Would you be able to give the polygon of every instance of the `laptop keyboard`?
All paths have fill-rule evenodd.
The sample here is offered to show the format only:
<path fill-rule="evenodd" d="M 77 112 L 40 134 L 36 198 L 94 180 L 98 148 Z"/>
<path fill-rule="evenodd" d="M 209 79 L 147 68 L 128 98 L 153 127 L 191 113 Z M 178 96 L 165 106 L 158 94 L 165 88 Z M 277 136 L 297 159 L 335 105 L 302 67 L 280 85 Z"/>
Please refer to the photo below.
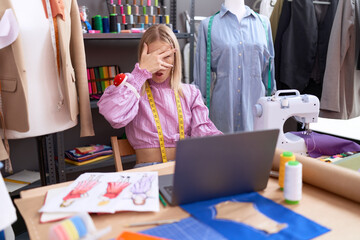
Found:
<path fill-rule="evenodd" d="M 171 196 L 172 196 L 173 188 L 173 186 L 165 186 L 164 188 L 167 193 Z"/>

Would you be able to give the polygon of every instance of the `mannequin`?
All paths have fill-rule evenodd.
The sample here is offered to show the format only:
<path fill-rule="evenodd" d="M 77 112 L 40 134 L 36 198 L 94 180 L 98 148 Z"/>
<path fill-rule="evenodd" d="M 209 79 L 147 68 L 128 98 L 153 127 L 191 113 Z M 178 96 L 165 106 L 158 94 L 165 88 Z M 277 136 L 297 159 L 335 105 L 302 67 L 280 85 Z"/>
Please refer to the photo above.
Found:
<path fill-rule="evenodd" d="M 246 10 L 245 7 L 244 0 L 225 0 L 224 2 L 224 6 L 237 17 L 239 22 L 241 22 L 242 19 L 245 14 Z"/>
<path fill-rule="evenodd" d="M 68 106 L 64 105 L 58 109 L 57 105 L 60 97 L 58 92 L 57 79 L 57 71 L 54 59 L 54 53 L 51 41 L 49 22 L 45 15 L 44 8 L 41 1 L 33 1 L 11 0 L 14 12 L 16 15 L 22 38 L 27 40 L 22 42 L 25 65 L 27 72 L 28 86 L 28 103 L 29 131 L 23 132 L 12 130 L 6 130 L 6 135 L 8 139 L 15 139 L 39 136 L 65 130 L 75 126 L 78 120 L 72 121 L 70 118 Z M 60 76 L 61 91 L 64 92 L 64 84 L 62 80 L 62 76 Z M 27 9 L 33 9 L 30 11 Z"/>
<path fill-rule="evenodd" d="M 266 92 L 273 92 L 276 88 L 274 78 L 274 72 L 272 71 L 269 78 L 269 68 L 273 69 L 273 63 L 274 51 L 269 20 L 266 16 L 259 15 L 245 5 L 243 0 L 225 0 L 221 7 L 220 12 L 213 17 L 211 32 L 211 52 L 207 53 L 208 40 L 210 41 L 208 33 L 209 27 L 210 17 L 203 20 L 200 24 L 198 32 L 198 40 L 196 50 L 194 70 L 194 82 L 199 88 L 204 98 L 206 98 L 210 88 L 210 118 L 214 123 L 218 129 L 225 133 L 241 131 L 249 131 L 253 130 L 253 119 L 252 108 L 260 97 L 265 96 Z M 211 73 L 210 86 L 207 80 L 207 70 L 206 63 L 209 58 L 208 53 L 211 57 Z"/>
<path fill-rule="evenodd" d="M 85 54 L 78 6 L 76 0 L 46 0 L 42 2 L 52 2 L 51 18 L 47 18 L 46 6 L 39 0 L 24 1 L 18 0 L 2 0 L 0 7 L 0 19 L 7 9 L 11 9 L 17 19 L 9 27 L 19 28 L 19 34 L 14 42 L 0 50 L 1 107 L 4 119 L 0 126 L 2 138 L 17 139 L 40 136 L 66 130 L 76 125 L 80 114 L 80 136 L 90 136 L 94 135 L 87 82 Z M 51 35 L 51 29 L 56 29 L 56 33 Z M 49 21 L 53 19 L 54 25 Z M 59 5 L 56 9 L 56 1 Z M 60 9 L 59 13 L 55 11 Z"/>

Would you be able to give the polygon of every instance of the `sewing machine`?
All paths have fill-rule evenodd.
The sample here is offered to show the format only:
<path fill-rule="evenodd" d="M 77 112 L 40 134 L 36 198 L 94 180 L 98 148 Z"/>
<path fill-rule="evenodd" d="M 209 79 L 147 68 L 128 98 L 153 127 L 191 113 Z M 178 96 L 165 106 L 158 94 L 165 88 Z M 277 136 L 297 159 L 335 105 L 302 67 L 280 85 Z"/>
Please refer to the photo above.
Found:
<path fill-rule="evenodd" d="M 261 97 L 258 102 L 254 107 L 254 130 L 272 129 L 276 128 L 280 130 L 279 136 L 277 144 L 277 148 L 288 151 L 291 151 L 303 155 L 307 155 L 307 150 L 304 139 L 289 132 L 285 133 L 284 134 L 283 127 L 288 118 L 293 117 L 299 122 L 303 123 L 304 134 L 308 134 L 312 131 L 309 128 L 309 124 L 312 123 L 317 122 L 318 118 L 320 105 L 319 100 L 316 96 L 310 95 L 300 95 L 299 90 L 278 90 L 276 94 L 270 97 Z"/>

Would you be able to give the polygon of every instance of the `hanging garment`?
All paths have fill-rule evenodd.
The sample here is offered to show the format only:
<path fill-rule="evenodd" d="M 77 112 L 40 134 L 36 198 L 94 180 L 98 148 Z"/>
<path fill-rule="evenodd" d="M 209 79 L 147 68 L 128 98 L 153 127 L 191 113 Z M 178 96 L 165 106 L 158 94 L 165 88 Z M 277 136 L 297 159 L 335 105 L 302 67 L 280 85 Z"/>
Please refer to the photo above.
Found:
<path fill-rule="evenodd" d="M 273 10 L 276 3 L 276 0 L 262 0 L 260 4 L 260 9 L 259 13 L 268 17 L 269 19 L 271 15 Z"/>
<path fill-rule="evenodd" d="M 218 129 L 225 133 L 240 131 L 248 131 L 253 130 L 253 119 L 252 108 L 260 97 L 265 96 L 268 83 L 268 72 L 270 59 L 274 57 L 274 51 L 269 20 L 265 16 L 259 16 L 247 6 L 243 19 L 239 22 L 236 16 L 229 11 L 223 4 L 220 11 L 221 12 L 214 17 L 211 32 L 211 70 L 215 75 L 211 81 L 212 90 L 210 102 L 210 118 L 214 123 Z M 194 69 L 194 82 L 199 88 L 204 98 L 206 98 L 206 79 L 207 39 L 208 25 L 210 17 L 201 22 L 199 27 Z M 271 81 L 271 88 L 272 92 L 276 88 L 274 78 L 274 71 L 272 71 Z M 268 37 L 260 19 L 261 18 L 267 27 Z M 273 64 L 269 67 L 273 70 Z"/>
<path fill-rule="evenodd" d="M 320 98 L 321 94 L 323 78 L 326 64 L 326 59 L 329 39 L 333 21 L 338 3 L 338 0 L 332 0 L 330 5 L 318 4 L 314 4 L 312 0 L 294 0 L 290 2 L 288 0 L 284 0 L 282 10 L 276 35 L 275 48 L 275 68 L 277 85 L 278 89 L 296 89 L 303 93 L 308 93 L 313 94 Z"/>
<path fill-rule="evenodd" d="M 36 126 L 39 131 L 24 137 L 37 136 L 47 134 L 66 129 L 65 125 L 72 127 L 77 124 L 78 115 L 80 115 L 81 136 L 90 136 L 94 135 L 88 90 L 85 55 L 81 24 L 77 2 L 76 0 L 64 0 L 65 12 L 64 21 L 61 15 L 57 15 L 56 20 L 59 39 L 60 73 L 62 81 L 64 101 L 67 111 L 66 116 L 70 124 L 64 121 L 58 124 L 59 119 L 54 115 L 58 113 L 57 104 L 54 104 L 51 110 L 44 115 L 39 115 L 38 111 L 42 111 L 41 107 L 49 103 L 40 101 L 34 103 L 35 99 L 48 97 L 49 100 L 53 95 L 59 96 L 57 90 L 53 93 L 48 85 L 34 85 L 40 77 L 48 73 L 49 69 L 44 66 L 39 64 L 34 67 L 28 64 L 31 60 L 36 61 L 36 57 L 47 56 L 45 50 L 45 45 L 52 44 L 47 41 L 41 43 L 34 41 L 33 47 L 38 48 L 35 43 L 44 44 L 44 49 L 40 48 L 41 52 L 36 52 L 35 56 L 29 60 L 26 50 L 25 45 L 29 43 L 25 33 L 33 30 L 47 32 L 50 40 L 50 35 L 49 24 L 47 23 L 45 28 L 34 28 L 38 26 L 31 21 L 41 16 L 45 19 L 44 7 L 40 1 L 36 3 L 36 8 L 32 4 L 32 11 L 36 11 L 40 8 L 42 16 L 38 14 L 21 23 L 26 24 L 19 27 L 21 28 L 24 34 L 20 33 L 18 38 L 9 46 L 0 50 L 0 70 L 1 92 L 3 107 L 6 130 L 11 130 L 19 132 L 19 134 L 29 132 Z M 28 11 L 29 8 L 18 1 L 7 0 L 3 0 L 0 6 L 0 18 L 3 14 L 6 8 L 12 8 L 16 16 L 18 13 L 15 9 Z M 45 90 L 40 93 L 29 98 L 29 91 L 37 87 Z M 43 71 L 41 76 L 30 74 L 35 71 Z M 44 121 L 44 117 L 47 123 L 38 127 L 38 121 Z M 53 79 L 49 77 L 42 83 L 49 84 Z M 32 40 L 36 38 L 36 33 L 31 31 L 32 36 Z M 21 21 L 22 16 L 18 15 L 16 20 Z"/>
<path fill-rule="evenodd" d="M 359 16 L 360 12 L 359 1 L 351 0 L 340 0 L 338 8 L 331 33 L 325 74 L 323 88 L 323 93 L 321 99 L 320 106 L 321 110 L 320 117 L 339 119 L 348 119 L 360 116 L 360 71 L 356 69 L 356 61 L 358 57 L 360 46 Z"/>
<path fill-rule="evenodd" d="M 273 42 L 275 42 L 276 35 L 278 27 L 279 21 L 280 15 L 281 17 L 282 8 L 284 0 L 277 0 L 272 12 L 271 17 L 270 15 L 270 20 L 272 32 Z"/>

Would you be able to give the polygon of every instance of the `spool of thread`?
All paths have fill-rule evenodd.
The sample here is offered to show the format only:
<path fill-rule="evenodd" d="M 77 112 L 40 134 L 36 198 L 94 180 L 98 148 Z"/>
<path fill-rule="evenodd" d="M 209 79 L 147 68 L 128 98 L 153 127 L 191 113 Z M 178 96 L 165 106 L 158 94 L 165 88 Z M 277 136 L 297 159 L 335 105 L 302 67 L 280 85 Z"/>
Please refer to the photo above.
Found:
<path fill-rule="evenodd" d="M 130 24 L 134 24 L 134 20 L 133 15 L 129 15 L 129 22 Z"/>
<path fill-rule="evenodd" d="M 122 4 L 120 7 L 120 14 L 123 15 L 124 13 L 124 6 Z"/>
<path fill-rule="evenodd" d="M 166 24 L 170 24 L 170 16 L 169 15 L 165 15 L 165 22 Z"/>
<path fill-rule="evenodd" d="M 126 24 L 126 15 L 124 13 L 122 16 L 122 24 Z"/>
<path fill-rule="evenodd" d="M 154 14 L 152 17 L 152 23 L 155 24 L 156 22 L 156 16 Z"/>
<path fill-rule="evenodd" d="M 112 0 L 110 0 L 110 4 L 113 4 L 115 2 Z"/>
<path fill-rule="evenodd" d="M 131 7 L 131 5 L 128 5 L 126 6 L 127 10 L 127 14 L 130 15 L 132 14 Z"/>
<path fill-rule="evenodd" d="M 146 15 L 147 13 L 146 6 L 143 6 L 143 15 Z"/>
<path fill-rule="evenodd" d="M 122 1 L 120 0 L 118 0 L 118 5 L 122 5 Z"/>
<path fill-rule="evenodd" d="M 155 6 L 158 6 L 158 0 L 155 0 Z"/>
<path fill-rule="evenodd" d="M 146 16 L 145 14 L 144 19 L 145 24 L 148 24 L 149 23 L 149 19 L 147 14 Z"/>
<path fill-rule="evenodd" d="M 117 23 L 117 32 L 120 33 L 121 31 L 121 24 L 119 23 Z"/>
<path fill-rule="evenodd" d="M 116 9 L 116 5 L 114 3 L 112 6 L 112 13 L 117 13 Z"/>
<path fill-rule="evenodd" d="M 302 164 L 299 162 L 295 160 L 296 161 L 289 161 L 285 164 L 285 168 L 284 189 L 284 194 L 285 202 L 289 204 L 298 204 L 302 197 Z"/>
<path fill-rule="evenodd" d="M 110 25 L 108 16 L 104 16 L 102 19 L 103 31 L 103 33 L 109 33 L 110 31 Z"/>
<path fill-rule="evenodd" d="M 140 24 L 141 22 L 141 16 L 139 15 L 137 15 L 137 23 Z"/>
<path fill-rule="evenodd" d="M 163 16 L 161 15 L 159 15 L 159 23 L 162 24 L 163 22 Z"/>
<path fill-rule="evenodd" d="M 96 15 L 94 18 L 94 29 L 96 30 L 100 30 L 101 34 L 103 32 L 103 28 L 102 19 L 101 15 Z"/>
<path fill-rule="evenodd" d="M 151 6 L 151 0 L 147 0 L 147 6 Z"/>
<path fill-rule="evenodd" d="M 134 7 L 135 11 L 135 15 L 139 15 L 139 6 L 135 5 Z"/>
<path fill-rule="evenodd" d="M 160 15 L 161 15 L 161 7 L 159 6 L 157 6 L 157 14 Z"/>
<path fill-rule="evenodd" d="M 167 12 L 166 14 L 167 10 L 167 7 L 165 6 L 161 6 L 162 10 L 161 16 L 162 15 L 167 15 Z"/>
<path fill-rule="evenodd" d="M 283 152 L 280 156 L 279 173 L 278 183 L 280 187 L 281 190 L 283 190 L 284 186 L 285 168 L 285 164 L 289 161 L 291 161 L 295 160 L 295 155 L 291 152 Z"/>
<path fill-rule="evenodd" d="M 149 6 L 149 10 L 150 14 L 148 15 L 154 15 L 154 10 L 153 6 Z"/>
<path fill-rule="evenodd" d="M 140 6 L 143 6 L 144 4 L 143 0 L 140 0 Z"/>
<path fill-rule="evenodd" d="M 136 5 L 137 3 L 137 1 L 135 0 L 133 0 L 133 5 Z"/>
<path fill-rule="evenodd" d="M 117 14 L 113 13 L 114 14 L 110 14 L 110 32 L 113 33 L 117 33 L 118 31 L 117 22 L 118 24 L 117 19 Z"/>

